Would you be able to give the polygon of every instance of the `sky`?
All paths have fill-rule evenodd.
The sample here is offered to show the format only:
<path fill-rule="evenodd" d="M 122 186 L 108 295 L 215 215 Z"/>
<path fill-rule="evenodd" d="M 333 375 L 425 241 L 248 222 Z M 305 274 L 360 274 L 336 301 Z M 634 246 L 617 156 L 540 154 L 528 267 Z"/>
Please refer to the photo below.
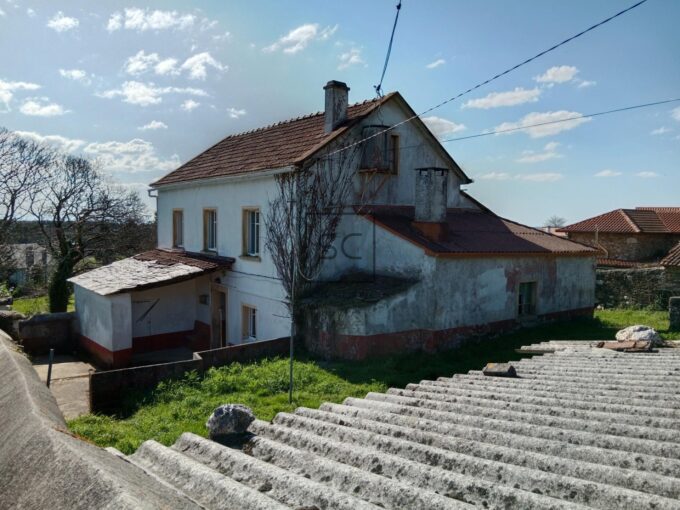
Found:
<path fill-rule="evenodd" d="M 350 87 L 350 103 L 374 98 L 395 13 L 395 0 L 296 1 L 72 1 L 0 0 L 0 125 L 65 150 L 97 159 L 112 178 L 146 195 L 147 185 L 228 135 L 323 109 L 323 85 L 330 79 L 345 81 Z M 680 107 L 678 103 L 443 144 L 473 181 L 466 190 L 498 214 L 536 227 L 555 214 L 571 223 L 613 209 L 640 206 L 680 206 Z M 453 138 L 656 101 L 680 97 L 680 1 L 652 0 L 565 46 L 423 117 L 439 139 Z M 383 90 L 398 90 L 418 113 L 512 66 L 632 4 L 634 0 L 515 0 L 404 0 Z"/>

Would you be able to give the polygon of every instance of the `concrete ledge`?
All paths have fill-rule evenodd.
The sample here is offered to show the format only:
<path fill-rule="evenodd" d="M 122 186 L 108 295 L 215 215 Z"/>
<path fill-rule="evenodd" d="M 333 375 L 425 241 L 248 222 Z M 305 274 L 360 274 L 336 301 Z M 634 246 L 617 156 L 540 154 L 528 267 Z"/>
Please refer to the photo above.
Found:
<path fill-rule="evenodd" d="M 137 509 L 166 508 L 198 508 L 196 504 L 182 494 L 163 484 L 136 467 L 102 449 L 71 435 L 51 393 L 40 381 L 27 358 L 21 354 L 8 336 L 0 330 L 0 445 L 0 507 L 7 508 L 53 509 L 58 508 L 84 509 L 111 508 Z"/>

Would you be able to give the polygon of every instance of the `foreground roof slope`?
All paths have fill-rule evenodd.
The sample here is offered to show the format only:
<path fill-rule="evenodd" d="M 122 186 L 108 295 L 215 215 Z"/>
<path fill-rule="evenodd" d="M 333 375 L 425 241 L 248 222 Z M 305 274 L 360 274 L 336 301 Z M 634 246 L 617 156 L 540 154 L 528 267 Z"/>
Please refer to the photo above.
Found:
<path fill-rule="evenodd" d="M 549 342 L 531 349 L 549 354 L 514 362 L 519 378 L 486 377 L 479 371 L 410 384 L 404 389 L 393 388 L 384 393 L 370 393 L 364 398 L 348 398 L 341 404 L 324 403 L 319 409 L 299 408 L 292 413 L 279 413 L 271 423 L 255 420 L 249 429 L 255 436 L 239 451 L 187 432 L 170 448 L 153 441 L 147 441 L 127 460 L 178 489 L 208 509 L 223 506 L 228 497 L 234 508 L 327 508 L 353 510 L 378 508 L 419 510 L 471 508 L 572 509 L 582 508 L 677 509 L 680 504 L 680 399 L 676 389 L 680 381 L 680 349 L 659 349 L 657 353 L 633 354 L 595 348 L 587 342 Z"/>
<path fill-rule="evenodd" d="M 680 207 L 638 207 L 634 209 L 617 209 L 564 227 L 558 230 L 564 232 L 593 232 L 597 231 L 605 233 L 645 233 L 680 234 Z"/>
<path fill-rule="evenodd" d="M 428 253 L 436 256 L 457 255 L 461 256 L 487 254 L 564 254 L 594 256 L 598 253 L 597 249 L 558 236 L 499 217 L 486 208 L 482 210 L 462 208 L 451 208 L 447 210 L 448 239 L 438 242 L 426 237 L 412 224 L 414 217 L 414 206 L 374 206 L 361 208 L 362 213 L 384 228 L 409 241 L 422 247 Z"/>
<path fill-rule="evenodd" d="M 668 253 L 661 261 L 660 263 L 662 266 L 673 267 L 680 267 L 680 242 L 678 242 Z"/>
<path fill-rule="evenodd" d="M 351 126 L 365 117 L 396 94 L 392 93 L 379 98 L 350 105 L 347 112 L 347 121 L 330 133 L 324 133 L 324 112 L 319 112 L 285 121 L 243 133 L 228 136 L 180 167 L 153 183 L 152 186 L 160 186 L 168 184 L 250 173 L 263 170 L 280 168 L 296 164 L 315 149 L 321 147 L 343 133 Z"/>

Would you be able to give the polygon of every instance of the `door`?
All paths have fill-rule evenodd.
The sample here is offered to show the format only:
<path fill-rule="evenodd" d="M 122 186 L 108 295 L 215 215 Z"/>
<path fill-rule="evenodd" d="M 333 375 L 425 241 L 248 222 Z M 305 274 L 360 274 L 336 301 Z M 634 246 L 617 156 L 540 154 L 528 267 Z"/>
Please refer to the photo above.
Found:
<path fill-rule="evenodd" d="M 226 290 L 213 288 L 211 297 L 212 309 L 212 323 L 211 348 L 225 347 L 227 344 L 227 295 Z"/>

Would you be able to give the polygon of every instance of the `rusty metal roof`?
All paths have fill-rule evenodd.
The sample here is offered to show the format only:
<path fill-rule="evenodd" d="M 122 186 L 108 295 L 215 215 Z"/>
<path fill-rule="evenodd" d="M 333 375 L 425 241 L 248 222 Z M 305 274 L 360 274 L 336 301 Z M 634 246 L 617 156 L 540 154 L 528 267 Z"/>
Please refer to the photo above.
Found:
<path fill-rule="evenodd" d="M 634 209 L 619 209 L 605 213 L 559 229 L 562 232 L 593 232 L 597 231 L 605 233 L 680 233 L 680 207 L 638 207 Z"/>
<path fill-rule="evenodd" d="M 166 285 L 194 278 L 203 274 L 221 269 L 230 269 L 235 259 L 227 257 L 213 257 L 203 254 L 192 253 L 181 251 L 154 249 L 101 267 L 76 276 L 68 280 L 73 283 L 101 295 L 109 295 Z"/>
<path fill-rule="evenodd" d="M 457 255 L 462 256 L 492 254 L 504 255 L 521 254 L 564 254 L 588 256 L 594 256 L 598 253 L 597 249 L 499 217 L 487 210 L 453 208 L 447 210 L 448 236 L 445 241 L 435 241 L 428 238 L 412 224 L 414 217 L 414 206 L 374 206 L 369 208 L 363 208 L 361 212 L 381 226 L 425 249 L 428 254 L 436 256 Z"/>

